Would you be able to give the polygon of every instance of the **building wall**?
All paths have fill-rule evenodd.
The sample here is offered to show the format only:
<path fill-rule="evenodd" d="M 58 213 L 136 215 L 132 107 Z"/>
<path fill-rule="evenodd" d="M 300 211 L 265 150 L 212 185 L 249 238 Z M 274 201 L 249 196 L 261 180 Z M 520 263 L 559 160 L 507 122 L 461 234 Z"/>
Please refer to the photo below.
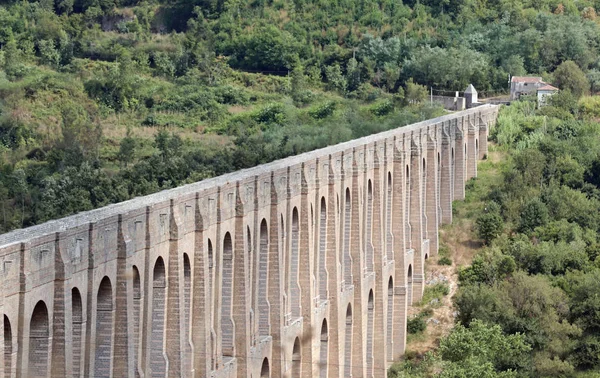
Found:
<path fill-rule="evenodd" d="M 453 111 L 461 111 L 466 109 L 466 105 L 465 98 L 463 97 L 439 96 L 432 96 L 432 101 L 435 102 L 440 103 L 445 109 Z"/>
<path fill-rule="evenodd" d="M 0 310 L 3 314 L 0 375 L 15 377 L 264 377 L 385 377 L 388 365 L 405 353 L 407 308 L 423 296 L 425 259 L 437 253 L 438 224 L 452 222 L 451 200 L 464 198 L 465 179 L 476 175 L 476 160 L 487 154 L 487 132 L 497 118 L 498 106 L 484 106 L 340 144 L 242 171 L 102 208 L 0 236 Z"/>

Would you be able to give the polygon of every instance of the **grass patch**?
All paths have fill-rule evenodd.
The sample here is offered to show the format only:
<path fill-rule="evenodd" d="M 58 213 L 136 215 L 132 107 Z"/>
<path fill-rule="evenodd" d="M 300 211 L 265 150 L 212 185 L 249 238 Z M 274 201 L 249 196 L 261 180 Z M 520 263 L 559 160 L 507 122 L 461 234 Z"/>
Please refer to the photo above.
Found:
<path fill-rule="evenodd" d="M 426 286 L 424 291 L 422 299 L 418 305 L 421 306 L 431 304 L 432 301 L 436 299 L 438 300 L 438 305 L 442 304 L 441 303 L 441 299 L 445 296 L 449 294 L 450 290 L 448 283 L 435 283 L 437 284 Z"/>

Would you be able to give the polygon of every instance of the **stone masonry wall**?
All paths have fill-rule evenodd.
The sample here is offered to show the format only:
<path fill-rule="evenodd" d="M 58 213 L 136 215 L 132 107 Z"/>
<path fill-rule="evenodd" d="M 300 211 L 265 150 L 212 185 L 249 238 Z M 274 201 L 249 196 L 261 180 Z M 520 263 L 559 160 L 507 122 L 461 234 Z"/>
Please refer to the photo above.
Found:
<path fill-rule="evenodd" d="M 385 377 L 388 366 L 405 352 L 407 307 L 421 298 L 424 287 L 424 260 L 438 252 L 438 225 L 452 222 L 452 200 L 464 198 L 465 180 L 477 174 L 476 160 L 486 156 L 488 130 L 495 122 L 499 107 L 486 105 L 211 179 L 102 208 L 0 236 L 0 313 L 4 314 L 0 348 L 0 377 L 325 377 Z"/>

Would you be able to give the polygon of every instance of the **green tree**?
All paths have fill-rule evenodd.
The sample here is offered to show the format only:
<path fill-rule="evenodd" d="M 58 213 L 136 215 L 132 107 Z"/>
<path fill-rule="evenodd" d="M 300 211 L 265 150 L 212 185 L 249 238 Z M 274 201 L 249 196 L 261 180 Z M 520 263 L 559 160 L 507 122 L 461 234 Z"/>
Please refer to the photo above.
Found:
<path fill-rule="evenodd" d="M 585 94 L 589 93 L 590 86 L 589 82 L 584 73 L 574 61 L 565 61 L 557 67 L 553 74 L 556 85 L 562 90 L 568 90 L 577 97 L 580 97 Z"/>
<path fill-rule="evenodd" d="M 487 244 L 488 244 L 502 233 L 503 227 L 503 220 L 500 212 L 500 208 L 498 204 L 494 202 L 489 202 L 483 210 L 483 212 L 476 218 L 476 228 L 478 236 Z"/>

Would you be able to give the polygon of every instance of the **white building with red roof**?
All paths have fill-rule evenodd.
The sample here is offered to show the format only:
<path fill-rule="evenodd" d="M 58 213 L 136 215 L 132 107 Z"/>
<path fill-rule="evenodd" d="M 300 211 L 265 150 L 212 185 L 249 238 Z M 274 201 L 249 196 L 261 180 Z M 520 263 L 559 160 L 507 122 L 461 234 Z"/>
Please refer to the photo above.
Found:
<path fill-rule="evenodd" d="M 521 95 L 535 94 L 539 88 L 547 85 L 542 79 L 541 77 L 529 77 L 513 76 L 511 79 L 511 85 L 510 100 L 518 100 Z"/>
<path fill-rule="evenodd" d="M 559 91 L 559 89 L 551 85 L 547 84 L 537 89 L 538 105 L 540 107 L 546 105 L 547 101 L 547 98 L 553 95 Z"/>

